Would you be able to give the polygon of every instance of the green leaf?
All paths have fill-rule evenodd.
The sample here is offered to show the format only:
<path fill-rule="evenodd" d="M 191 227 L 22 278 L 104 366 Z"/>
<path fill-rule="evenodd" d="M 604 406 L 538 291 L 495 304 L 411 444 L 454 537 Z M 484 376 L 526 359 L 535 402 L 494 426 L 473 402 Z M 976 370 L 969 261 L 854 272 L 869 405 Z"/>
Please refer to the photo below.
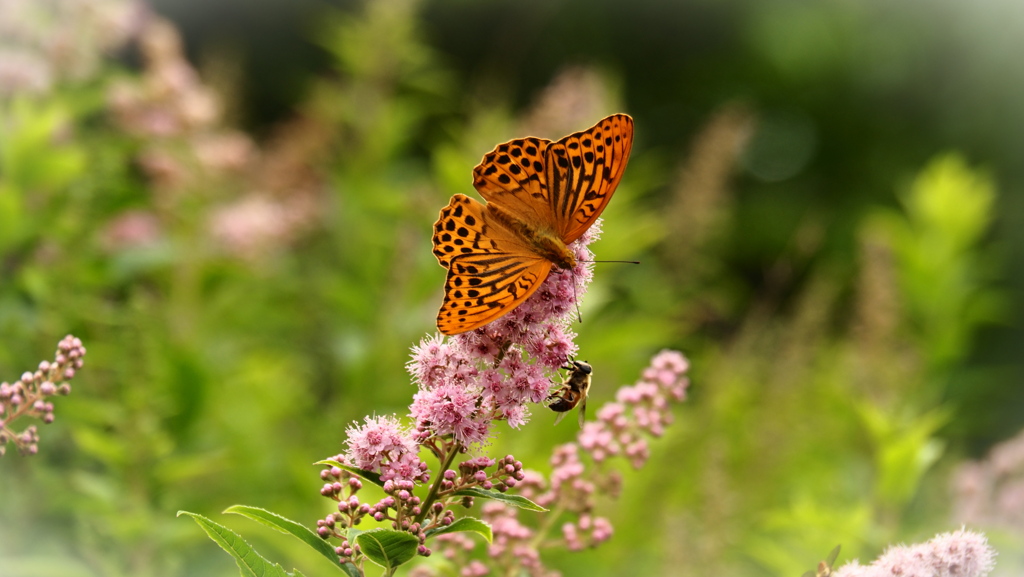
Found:
<path fill-rule="evenodd" d="M 246 542 L 237 534 L 225 527 L 201 515 L 185 511 L 178 511 L 177 516 L 188 515 L 206 532 L 208 536 L 235 559 L 243 577 L 288 577 L 288 573 L 278 564 L 272 563 L 260 555 Z"/>
<path fill-rule="evenodd" d="M 340 566 L 337 555 L 333 547 L 313 531 L 301 524 L 261 508 L 242 505 L 233 505 L 223 512 L 241 515 L 283 533 L 292 535 L 300 540 L 329 560 L 336 566 Z"/>
<path fill-rule="evenodd" d="M 489 491 L 478 488 L 470 488 L 462 490 L 456 492 L 455 495 L 466 496 L 470 496 L 480 498 L 494 500 L 525 510 L 540 512 L 545 512 L 547 509 L 522 496 L 516 495 L 509 495 L 495 491 Z"/>
<path fill-rule="evenodd" d="M 426 532 L 426 537 L 431 537 L 447 533 L 460 532 L 475 532 L 482 535 L 488 542 L 492 542 L 493 538 L 492 530 L 490 525 L 478 519 L 470 517 L 465 517 L 457 520 L 450 525 L 431 529 Z"/>
<path fill-rule="evenodd" d="M 384 483 L 381 479 L 379 474 L 368 471 L 362 470 L 350 465 L 344 464 L 334 460 L 325 460 L 314 463 L 314 465 L 326 465 L 340 468 L 348 472 L 353 474 L 381 487 L 383 487 Z"/>
<path fill-rule="evenodd" d="M 419 544 L 419 540 L 409 533 L 380 528 L 358 534 L 355 539 L 363 554 L 371 561 L 385 568 L 390 575 L 396 568 L 412 559 L 416 554 Z"/>
<path fill-rule="evenodd" d="M 939 409 L 917 416 L 901 416 L 888 414 L 878 407 L 863 402 L 857 411 L 875 446 L 875 461 L 877 469 L 875 487 L 878 498 L 887 506 L 900 507 L 906 505 L 919 489 L 923 476 L 941 456 L 945 447 L 943 442 L 935 436 L 937 431 L 950 420 L 950 412 Z"/>

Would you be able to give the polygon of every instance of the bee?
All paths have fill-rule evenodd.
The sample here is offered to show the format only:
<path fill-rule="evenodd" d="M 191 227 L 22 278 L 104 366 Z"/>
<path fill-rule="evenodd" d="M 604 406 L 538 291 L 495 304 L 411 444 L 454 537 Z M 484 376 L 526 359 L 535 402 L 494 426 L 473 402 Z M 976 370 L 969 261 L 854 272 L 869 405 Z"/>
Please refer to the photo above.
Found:
<path fill-rule="evenodd" d="M 578 405 L 579 409 L 578 423 L 581 429 L 585 420 L 586 401 L 591 383 L 592 366 L 584 361 L 572 360 L 564 369 L 568 370 L 569 374 L 561 386 L 546 398 L 549 408 L 558 413 L 554 424 L 557 425 L 566 415 L 570 411 Z"/>
<path fill-rule="evenodd" d="M 830 577 L 833 573 L 833 566 L 840 551 L 841 546 L 837 545 L 831 552 L 825 561 L 819 561 L 816 572 L 808 571 L 804 573 L 802 577 Z"/>

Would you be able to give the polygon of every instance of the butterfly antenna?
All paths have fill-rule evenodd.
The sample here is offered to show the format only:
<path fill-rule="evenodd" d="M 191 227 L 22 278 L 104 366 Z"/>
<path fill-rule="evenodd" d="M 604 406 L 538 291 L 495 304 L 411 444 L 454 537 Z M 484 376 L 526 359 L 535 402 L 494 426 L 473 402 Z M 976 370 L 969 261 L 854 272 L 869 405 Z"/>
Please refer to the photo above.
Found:
<path fill-rule="evenodd" d="M 593 260 L 589 261 L 583 260 L 578 260 L 578 262 L 599 263 L 611 263 L 634 264 L 641 264 L 640 261 L 614 260 Z M 582 317 L 579 305 L 579 301 L 577 293 L 576 283 L 573 282 L 574 299 L 577 311 L 578 322 L 582 323 Z M 575 273 L 572 274 L 575 278 Z"/>
<path fill-rule="evenodd" d="M 640 261 L 616 260 L 604 260 L 582 261 L 582 260 L 577 262 L 601 263 L 611 263 L 634 264 L 641 264 Z"/>

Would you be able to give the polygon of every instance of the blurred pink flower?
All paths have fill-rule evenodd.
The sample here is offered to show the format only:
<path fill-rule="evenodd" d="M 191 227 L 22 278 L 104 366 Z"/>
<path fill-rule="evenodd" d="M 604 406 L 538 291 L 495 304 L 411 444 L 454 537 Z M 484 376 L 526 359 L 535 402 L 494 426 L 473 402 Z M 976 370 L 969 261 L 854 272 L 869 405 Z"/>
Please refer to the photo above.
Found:
<path fill-rule="evenodd" d="M 1024 430 L 1014 437 L 995 446 L 985 460 L 962 464 L 953 476 L 953 498 L 954 520 L 959 523 L 967 523 L 1011 530 L 1024 537 Z"/>
<path fill-rule="evenodd" d="M 246 135 L 236 132 L 226 132 L 222 133 L 201 135 L 195 139 L 194 148 L 195 156 L 203 166 L 209 170 L 217 172 L 224 171 L 238 171 L 244 169 L 255 156 L 255 147 L 252 141 Z"/>
<path fill-rule="evenodd" d="M 161 228 L 158 218 L 152 213 L 140 210 L 131 210 L 122 213 L 106 224 L 101 234 L 101 243 L 107 250 L 116 251 L 146 246 L 157 242 L 161 236 Z"/>
<path fill-rule="evenodd" d="M 611 84 L 598 70 L 588 67 L 570 66 L 561 70 L 536 99 L 528 114 L 522 121 L 520 130 L 522 134 L 566 134 L 577 131 L 579 126 L 586 126 L 618 107 L 615 101 Z"/>
<path fill-rule="evenodd" d="M 137 160 L 141 169 L 150 179 L 158 192 L 166 192 L 179 188 L 186 180 L 188 175 L 180 160 L 165 149 L 157 147 L 151 147 L 141 152 Z"/>
<path fill-rule="evenodd" d="M 142 4 L 134 0 L 0 0 L 0 96 L 22 93 L 32 94 L 46 91 L 55 83 L 66 80 L 76 81 L 91 77 L 96 71 L 104 55 L 123 44 L 136 32 L 144 10 Z"/>
<path fill-rule="evenodd" d="M 255 259 L 274 249 L 291 241 L 294 237 L 313 218 L 313 208 L 311 200 L 301 196 L 292 197 L 287 201 L 275 199 L 265 195 L 253 194 L 230 204 L 224 205 L 212 212 L 208 224 L 211 236 L 229 253 L 240 258 Z"/>
<path fill-rule="evenodd" d="M 874 562 L 866 566 L 860 565 L 856 560 L 834 571 L 834 577 L 985 577 L 994 567 L 995 551 L 989 546 L 984 535 L 962 529 L 961 530 L 938 535 L 928 542 L 909 546 L 893 546 Z"/>
<path fill-rule="evenodd" d="M 0 48 L 0 97 L 21 93 L 28 94 L 39 94 L 49 90 L 53 82 L 52 71 L 49 65 L 42 56 L 25 50 Z"/>
<path fill-rule="evenodd" d="M 138 39 L 145 61 L 144 75 L 140 78 L 114 84 L 108 92 L 108 102 L 122 128 L 136 136 L 165 138 L 192 134 L 210 128 L 219 119 L 220 105 L 214 93 L 202 83 L 193 67 L 185 58 L 179 34 L 172 24 L 161 18 L 154 16 L 146 19 Z"/>

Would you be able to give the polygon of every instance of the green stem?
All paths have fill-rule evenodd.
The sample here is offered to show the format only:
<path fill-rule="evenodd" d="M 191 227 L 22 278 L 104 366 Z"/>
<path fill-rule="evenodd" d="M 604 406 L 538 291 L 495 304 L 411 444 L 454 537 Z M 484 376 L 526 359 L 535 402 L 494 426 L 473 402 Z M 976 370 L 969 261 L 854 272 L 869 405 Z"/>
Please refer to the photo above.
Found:
<path fill-rule="evenodd" d="M 563 505 L 559 504 L 556 507 L 549 511 L 542 525 L 537 530 L 534 537 L 530 543 L 530 547 L 534 549 L 539 549 L 540 544 L 557 521 L 565 509 Z"/>
<path fill-rule="evenodd" d="M 444 473 L 451 465 L 462 446 L 459 441 L 455 441 L 450 451 L 443 462 L 426 498 L 423 502 L 420 513 L 413 521 L 420 524 L 430 511 L 430 507 L 437 499 L 441 484 L 444 479 Z"/>

